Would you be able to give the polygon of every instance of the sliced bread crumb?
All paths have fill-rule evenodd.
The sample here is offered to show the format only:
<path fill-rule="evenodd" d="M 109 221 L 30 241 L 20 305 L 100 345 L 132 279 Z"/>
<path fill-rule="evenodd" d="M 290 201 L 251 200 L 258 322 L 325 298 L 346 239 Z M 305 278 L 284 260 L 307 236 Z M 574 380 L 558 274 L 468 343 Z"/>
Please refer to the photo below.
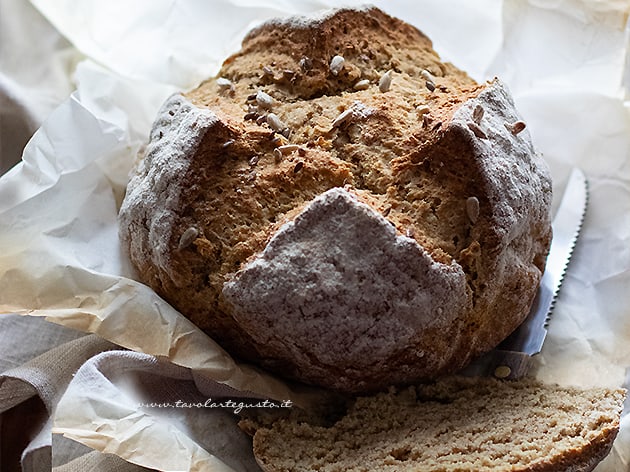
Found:
<path fill-rule="evenodd" d="M 542 384 L 534 380 L 504 381 L 455 377 L 425 386 L 418 386 L 356 399 L 344 416 L 329 427 L 284 418 L 277 421 L 271 426 L 258 429 L 254 437 L 254 453 L 263 470 L 270 472 L 317 471 L 321 472 L 362 471 L 553 471 L 590 471 L 608 454 L 618 431 L 625 391 L 602 388 L 583 389 Z"/>

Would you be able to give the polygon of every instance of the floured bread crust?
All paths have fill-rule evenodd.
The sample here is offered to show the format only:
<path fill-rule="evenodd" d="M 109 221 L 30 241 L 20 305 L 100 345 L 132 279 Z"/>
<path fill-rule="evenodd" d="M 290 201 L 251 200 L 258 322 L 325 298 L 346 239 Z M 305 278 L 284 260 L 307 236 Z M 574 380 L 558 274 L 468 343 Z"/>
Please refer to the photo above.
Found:
<path fill-rule="evenodd" d="M 267 23 L 246 36 L 241 52 L 226 60 L 219 75 L 184 96 L 175 95 L 165 103 L 155 124 L 146 155 L 130 182 L 120 214 L 121 237 L 142 280 L 235 355 L 293 378 L 344 391 L 364 391 L 431 378 L 459 369 L 475 356 L 494 347 L 524 320 L 535 294 L 551 238 L 550 216 L 551 184 L 546 164 L 536 153 L 506 87 L 498 80 L 479 85 L 450 64 L 442 63 L 426 37 L 416 29 L 373 8 L 336 10 L 315 20 L 286 20 Z"/>
<path fill-rule="evenodd" d="M 266 351 L 281 353 L 278 364 L 299 366 L 300 372 L 308 372 L 309 381 L 320 384 L 330 384 L 331 373 L 335 375 L 335 388 L 365 389 L 382 382 L 383 373 L 395 365 L 396 371 L 387 375 L 388 383 L 401 383 L 418 375 L 417 365 L 427 370 L 440 368 L 432 352 L 426 352 L 426 348 L 435 348 L 437 344 L 418 343 L 419 338 L 449 337 L 452 342 L 439 346 L 443 357 L 452 357 L 471 305 L 467 296 L 466 277 L 461 267 L 453 261 L 448 264 L 437 262 L 412 238 L 399 234 L 386 219 L 345 190 L 335 187 L 313 200 L 296 219 L 280 228 L 261 254 L 224 286 L 223 294 L 234 308 L 234 317 Z M 415 359 L 409 364 L 401 364 L 397 359 L 415 353 Z"/>

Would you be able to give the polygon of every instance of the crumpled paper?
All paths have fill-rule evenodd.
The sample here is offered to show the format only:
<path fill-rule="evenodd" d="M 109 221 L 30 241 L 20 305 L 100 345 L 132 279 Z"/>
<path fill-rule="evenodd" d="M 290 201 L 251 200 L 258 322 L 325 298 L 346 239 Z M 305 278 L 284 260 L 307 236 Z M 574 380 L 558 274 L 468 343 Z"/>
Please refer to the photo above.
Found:
<path fill-rule="evenodd" d="M 315 0 L 301 2 L 237 0 L 175 2 L 171 0 L 130 2 L 117 1 L 33 0 L 34 5 L 88 58 L 74 72 L 78 90 L 51 115 L 26 147 L 22 163 L 0 179 L 0 311 L 47 317 L 51 321 L 97 334 L 134 351 L 163 357 L 200 375 L 263 397 L 309 401 L 307 395 L 256 369 L 235 363 L 222 349 L 145 286 L 135 281 L 133 272 L 118 243 L 116 216 L 132 163 L 145 142 L 155 113 L 165 98 L 175 90 L 188 89 L 215 72 L 250 27 L 269 17 L 312 12 L 339 2 Z M 630 364 L 630 211 L 630 122 L 625 97 L 627 46 L 625 41 L 626 5 L 616 2 L 559 0 L 553 3 L 488 0 L 472 3 L 462 0 L 438 2 L 401 0 L 395 2 L 375 1 L 375 5 L 418 26 L 433 39 L 437 51 L 480 81 L 498 75 L 508 83 L 537 146 L 551 166 L 556 196 L 561 194 L 572 166 L 581 166 L 590 182 L 590 203 L 582 233 L 560 293 L 543 352 L 537 359 L 537 376 L 546 381 L 584 385 L 627 385 L 626 372 Z M 74 400 L 73 426 L 66 417 L 56 419 L 65 433 L 102 451 L 108 450 L 118 433 L 92 441 L 91 420 L 100 413 Z M 613 454 L 597 469 L 601 471 L 626 471 L 630 460 L 630 422 L 626 416 Z M 159 449 L 148 460 L 141 433 L 115 453 L 137 464 L 155 463 Z M 164 440 L 169 431 L 157 431 L 159 423 L 144 413 L 156 441 Z M 94 402 L 120 406 L 114 394 L 93 398 Z M 195 447 L 182 444 L 178 454 L 194 456 Z M 70 385 L 67 398 L 81 397 Z"/>

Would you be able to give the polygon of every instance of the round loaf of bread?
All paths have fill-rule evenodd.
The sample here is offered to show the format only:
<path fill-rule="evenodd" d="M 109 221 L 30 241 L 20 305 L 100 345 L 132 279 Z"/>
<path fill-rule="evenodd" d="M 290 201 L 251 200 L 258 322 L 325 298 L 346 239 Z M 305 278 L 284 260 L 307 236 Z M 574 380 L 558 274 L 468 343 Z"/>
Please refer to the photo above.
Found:
<path fill-rule="evenodd" d="M 154 124 L 146 152 L 131 179 L 120 213 L 121 238 L 141 279 L 239 359 L 253 362 L 284 376 L 346 392 L 365 392 L 389 385 L 422 381 L 459 369 L 476 356 L 495 347 L 524 320 L 535 295 L 551 239 L 550 211 L 551 185 L 548 168 L 534 148 L 506 87 L 497 79 L 480 85 L 450 64 L 441 62 L 429 39 L 413 27 L 374 8 L 336 10 L 315 19 L 294 18 L 267 22 L 245 37 L 240 51 L 225 61 L 218 75 L 187 94 L 175 94 L 165 103 Z"/>

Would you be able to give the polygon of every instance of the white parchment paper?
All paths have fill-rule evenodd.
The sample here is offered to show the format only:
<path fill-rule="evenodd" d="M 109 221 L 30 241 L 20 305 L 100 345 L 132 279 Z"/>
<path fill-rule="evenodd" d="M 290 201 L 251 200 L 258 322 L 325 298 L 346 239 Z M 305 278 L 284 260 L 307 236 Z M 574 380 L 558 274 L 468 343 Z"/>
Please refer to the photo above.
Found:
<path fill-rule="evenodd" d="M 51 115 L 26 148 L 22 163 L 0 179 L 0 311 L 47 317 L 51 321 L 95 333 L 133 351 L 163 357 L 208 378 L 270 398 L 307 400 L 284 383 L 251 367 L 238 365 L 219 347 L 148 288 L 134 280 L 134 273 L 118 244 L 116 216 L 132 163 L 145 142 L 158 107 L 173 91 L 192 88 L 202 79 L 213 74 L 249 28 L 269 17 L 314 12 L 322 8 L 363 2 L 240 0 L 200 1 L 152 0 L 124 1 L 32 0 L 35 5 L 87 58 L 75 71 L 76 92 Z M 388 12 L 413 23 L 430 36 L 441 55 L 481 81 L 499 75 L 508 83 L 538 147 L 551 166 L 556 196 L 561 194 L 572 166 L 583 168 L 590 182 L 590 204 L 582 234 L 558 301 L 543 354 L 538 358 L 537 375 L 547 381 L 585 385 L 624 385 L 630 359 L 630 120 L 623 87 L 627 55 L 625 2 L 558 0 L 554 2 L 504 0 L 468 1 L 464 0 L 432 1 L 372 1 Z M 59 431 L 76 431 L 72 438 L 105 449 L 108 441 L 89 441 L 89 424 L 99 412 L 74 401 L 73 430 L 66 417 L 58 418 Z M 626 415 L 614 452 L 597 470 L 626 471 L 630 460 L 630 425 Z M 157 458 L 138 453 L 147 437 L 137 436 L 116 453 L 139 464 L 153 464 Z M 181 442 L 177 455 L 199 454 L 198 450 Z M 163 424 L 151 433 L 164 440 Z M 91 401 L 117 401 L 113 395 Z M 68 397 L 81 395 L 70 387 Z"/>

